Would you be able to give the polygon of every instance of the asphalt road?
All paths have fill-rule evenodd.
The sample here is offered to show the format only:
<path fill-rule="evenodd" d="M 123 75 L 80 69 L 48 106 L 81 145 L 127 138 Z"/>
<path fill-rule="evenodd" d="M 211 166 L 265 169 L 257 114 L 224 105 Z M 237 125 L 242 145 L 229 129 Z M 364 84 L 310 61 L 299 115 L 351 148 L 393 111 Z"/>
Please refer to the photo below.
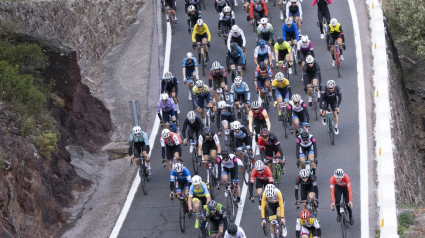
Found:
<path fill-rule="evenodd" d="M 340 237 L 340 224 L 336 222 L 336 213 L 330 211 L 330 195 L 329 180 L 336 168 L 342 168 L 351 178 L 353 194 L 355 225 L 348 230 L 349 237 L 360 237 L 360 194 L 359 181 L 360 177 L 359 158 L 358 94 L 356 62 L 354 38 L 348 2 L 344 0 L 330 5 L 331 17 L 337 18 L 344 28 L 347 49 L 344 53 L 345 59 L 341 66 L 342 77 L 338 79 L 336 68 L 332 67 L 330 53 L 326 50 L 325 40 L 320 39 L 320 31 L 316 25 L 317 19 L 317 6 L 313 8 L 310 1 L 304 1 L 302 5 L 304 14 L 302 33 L 308 35 L 314 46 L 316 61 L 320 64 L 322 75 L 322 84 L 325 85 L 327 80 L 332 79 L 342 88 L 343 99 L 340 109 L 339 122 L 340 133 L 335 139 L 335 145 L 331 145 L 327 131 L 319 120 L 310 119 L 311 131 L 317 140 L 319 162 L 317 171 L 318 179 L 322 237 Z M 120 232 L 119 237 L 196 237 L 198 231 L 194 227 L 194 219 L 186 223 L 186 230 L 184 234 L 180 232 L 178 215 L 179 207 L 178 201 L 169 201 L 169 170 L 160 166 L 161 156 L 161 150 L 158 135 L 152 152 L 153 166 L 153 175 L 148 185 L 148 194 L 144 195 L 139 189 Z M 276 133 L 282 144 L 283 150 L 287 159 L 286 173 L 281 180 L 280 188 L 286 200 L 285 213 L 288 229 L 288 237 L 295 237 L 295 221 L 300 211 L 295 208 L 294 185 L 298 170 L 296 166 L 295 148 L 296 142 L 294 136 L 290 136 L 286 140 L 280 123 L 277 119 L 277 110 L 269 109 L 272 130 Z M 181 115 L 179 121 L 183 121 L 188 111 L 192 109 L 191 104 L 187 98 L 188 92 L 182 81 L 181 61 L 187 52 L 197 53 L 191 49 L 191 35 L 187 33 L 186 18 L 182 3 L 178 3 L 177 15 L 179 22 L 176 28 L 176 32 L 172 37 L 172 48 L 170 64 L 170 70 L 181 82 L 179 89 Z M 251 25 L 246 20 L 241 1 L 235 11 L 237 25 L 244 30 L 247 41 L 246 49 L 248 70 L 245 74 L 244 81 L 248 83 L 251 89 L 254 89 L 253 75 L 254 71 L 253 54 L 256 43 L 256 36 Z M 212 35 L 210 55 L 210 64 L 216 60 L 224 66 L 226 48 L 223 41 L 216 33 L 218 17 L 213 7 L 212 1 L 208 1 L 206 8 L 202 13 L 204 21 L 209 27 Z M 261 218 L 257 203 L 252 203 L 246 198 L 240 225 L 245 231 L 248 237 L 265 237 L 260 224 Z M 275 38 L 281 35 L 281 28 L 283 21 L 279 19 L 279 10 L 268 2 L 269 12 L 275 32 Z M 291 74 L 290 79 L 293 93 L 299 93 L 306 102 L 308 98 L 302 89 L 301 73 L 297 75 Z M 184 161 L 190 161 L 189 147 L 182 147 Z M 216 198 L 217 202 L 226 203 L 223 191 Z M 201 166 L 200 174 L 205 180 L 205 171 Z M 186 162 L 186 166 L 192 171 L 191 163 Z M 163 20 L 164 39 L 166 30 Z M 207 77 L 200 77 L 207 83 Z M 252 97 L 257 97 L 257 93 L 252 93 Z M 216 131 L 215 125 L 211 128 Z"/>

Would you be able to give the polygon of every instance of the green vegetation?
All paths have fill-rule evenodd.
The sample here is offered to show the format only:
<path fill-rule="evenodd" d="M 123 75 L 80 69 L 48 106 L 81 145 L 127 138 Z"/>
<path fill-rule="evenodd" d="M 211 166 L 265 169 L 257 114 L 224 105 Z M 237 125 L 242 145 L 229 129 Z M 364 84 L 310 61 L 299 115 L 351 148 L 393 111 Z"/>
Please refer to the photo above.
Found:
<path fill-rule="evenodd" d="M 393 0 L 383 4 L 384 14 L 388 20 L 389 25 L 390 25 L 395 42 L 404 46 L 411 50 L 411 53 L 416 54 L 421 58 L 425 59 L 425 1 L 399 0 Z"/>
<path fill-rule="evenodd" d="M 47 158 L 49 159 L 51 155 L 51 153 L 57 151 L 57 134 L 53 133 L 44 133 L 34 138 L 34 142 L 38 149 L 40 154 L 45 158 Z"/>
<path fill-rule="evenodd" d="M 409 226 L 413 225 L 414 217 L 414 215 L 409 212 L 404 212 L 398 215 L 398 235 L 403 236 L 404 232 L 409 228 Z"/>

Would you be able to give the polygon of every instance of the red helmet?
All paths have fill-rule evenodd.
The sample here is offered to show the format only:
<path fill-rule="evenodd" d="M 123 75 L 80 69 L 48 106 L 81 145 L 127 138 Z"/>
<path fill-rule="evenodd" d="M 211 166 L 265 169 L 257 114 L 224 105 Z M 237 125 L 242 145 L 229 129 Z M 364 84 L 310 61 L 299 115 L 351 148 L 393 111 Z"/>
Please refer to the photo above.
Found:
<path fill-rule="evenodd" d="M 308 219 L 309 217 L 310 219 L 310 213 L 307 209 L 303 209 L 300 214 L 299 217 L 300 215 L 300 219 L 304 220 L 304 221 Z"/>
<path fill-rule="evenodd" d="M 261 130 L 261 137 L 266 138 L 269 136 L 269 132 L 268 129 L 264 128 Z"/>

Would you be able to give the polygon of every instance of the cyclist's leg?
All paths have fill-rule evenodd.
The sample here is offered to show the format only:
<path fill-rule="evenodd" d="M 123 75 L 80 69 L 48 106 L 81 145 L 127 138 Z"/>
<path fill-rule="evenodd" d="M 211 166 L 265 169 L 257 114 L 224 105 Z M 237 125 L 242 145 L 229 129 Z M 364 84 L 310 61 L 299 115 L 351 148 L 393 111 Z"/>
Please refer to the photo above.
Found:
<path fill-rule="evenodd" d="M 255 159 L 253 154 L 252 145 L 252 136 L 248 136 L 248 134 L 243 140 L 243 141 L 245 144 L 245 146 L 250 157 L 251 157 L 253 165 L 255 163 Z"/>
<path fill-rule="evenodd" d="M 299 151 L 299 159 L 302 170 L 303 169 L 305 168 L 305 164 L 304 162 L 306 159 L 306 152 L 302 146 L 300 146 Z"/>
<path fill-rule="evenodd" d="M 321 106 L 320 113 L 322 117 L 326 118 L 326 114 L 329 104 L 326 99 L 323 99 Z"/>
<path fill-rule="evenodd" d="M 342 215 L 340 213 L 340 205 L 339 205 L 341 202 L 341 198 L 342 192 L 341 187 L 337 186 L 334 186 L 335 203 L 336 209 L 338 216 Z"/>
<path fill-rule="evenodd" d="M 228 169 L 224 167 L 223 168 L 221 175 L 221 179 L 223 184 L 227 184 L 228 180 Z"/>
<path fill-rule="evenodd" d="M 320 30 L 321 34 L 324 34 L 322 21 L 324 14 L 324 12 L 319 10 L 318 11 L 318 23 Z"/>
<path fill-rule="evenodd" d="M 299 124 L 299 117 L 297 112 L 293 111 L 293 118 L 292 116 L 293 128 L 296 130 L 298 130 Z"/>
<path fill-rule="evenodd" d="M 277 212 L 279 205 L 279 203 L 268 203 L 269 213 L 268 213 L 270 221 L 271 220 L 277 220 Z M 270 224 L 270 234 L 273 234 L 274 232 L 274 224 Z"/>
<path fill-rule="evenodd" d="M 242 154 L 243 146 L 243 139 L 237 138 L 235 140 L 235 145 L 237 153 L 238 160 L 239 158 L 242 162 L 243 160 L 243 156 L 242 158 L 243 152 Z"/>
<path fill-rule="evenodd" d="M 300 231 L 301 235 L 301 238 L 309 238 L 310 233 L 309 228 L 305 227 L 306 226 L 301 226 L 301 233 Z"/>
<path fill-rule="evenodd" d="M 299 10 L 295 15 L 296 25 L 298 30 L 301 31 L 301 22 Z"/>
<path fill-rule="evenodd" d="M 281 93 L 278 88 L 276 88 L 275 93 L 276 98 L 276 102 L 275 103 L 277 104 L 278 114 L 280 117 L 282 114 L 282 110 L 281 105 L 282 101 L 282 97 Z"/>
<path fill-rule="evenodd" d="M 314 172 L 316 168 L 316 165 L 314 161 L 315 157 L 314 159 L 314 149 L 312 145 L 308 148 L 307 147 L 308 157 L 308 158 L 311 163 L 311 168 Z"/>
<path fill-rule="evenodd" d="M 330 38 L 329 40 L 331 55 L 333 60 L 335 60 L 334 53 L 334 48 L 335 40 L 332 34 L 330 34 Z"/>
<path fill-rule="evenodd" d="M 238 201 L 239 203 L 240 199 L 240 190 L 239 181 L 239 177 L 236 177 L 236 170 L 239 168 L 235 167 L 229 170 L 229 171 L 231 175 L 232 182 L 235 183 L 235 188 Z M 242 176 L 244 176 L 243 174 Z"/>
<path fill-rule="evenodd" d="M 208 47 L 207 44 L 208 40 L 207 35 L 205 32 L 202 39 L 202 43 L 204 46 L 204 50 L 207 56 L 208 51 Z"/>
<path fill-rule="evenodd" d="M 266 147 L 264 153 L 265 151 L 265 155 L 266 157 L 264 162 L 270 169 L 270 171 L 273 171 L 273 150 L 272 148 Z"/>
<path fill-rule="evenodd" d="M 302 202 L 304 202 L 302 206 L 303 206 L 303 209 L 306 209 L 306 204 L 305 202 L 307 201 L 307 197 L 309 189 L 309 187 L 307 187 L 307 186 L 300 183 L 301 196 L 301 198 L 300 196 Z"/>
<path fill-rule="evenodd" d="M 312 83 L 315 88 L 315 91 L 317 95 L 317 98 L 320 98 L 319 87 L 319 82 L 317 77 L 315 77 L 314 79 L 313 77 Z M 315 76 L 317 76 L 316 74 Z"/>
<path fill-rule="evenodd" d="M 238 72 L 239 76 L 243 77 L 242 65 L 243 61 L 242 63 L 242 57 L 239 57 L 238 62 L 237 60 Z"/>
<path fill-rule="evenodd" d="M 333 115 L 335 126 L 337 129 L 338 125 L 338 114 L 335 108 L 336 108 L 337 103 L 336 99 L 334 102 L 330 103 Z"/>
<path fill-rule="evenodd" d="M 256 134 L 255 139 L 256 143 L 258 143 L 258 139 L 260 135 L 260 128 L 262 123 L 258 120 L 255 118 L 253 118 L 253 122 L 255 134 Z"/>
<path fill-rule="evenodd" d="M 337 43 L 339 47 L 339 51 L 341 55 L 343 54 L 342 47 L 342 39 L 340 35 L 337 39 Z"/>
<path fill-rule="evenodd" d="M 260 97 L 263 101 L 264 97 L 264 93 L 263 90 L 265 82 L 265 80 L 263 79 L 258 79 L 257 81 L 257 85 L 259 89 L 260 93 Z"/>
<path fill-rule="evenodd" d="M 145 159 L 148 169 L 152 168 L 150 166 L 150 157 L 148 155 L 148 146 L 145 145 L 145 143 L 143 143 L 142 148 L 142 155 L 145 156 Z"/>
<path fill-rule="evenodd" d="M 347 187 L 342 187 L 340 188 L 342 191 L 344 199 L 344 203 L 348 204 L 349 202 L 349 193 Z M 348 210 L 350 219 L 352 218 L 352 208 L 351 210 L 350 206 L 346 205 L 347 209 Z"/>
<path fill-rule="evenodd" d="M 212 96 L 211 94 L 206 94 L 206 99 L 205 99 L 207 102 L 207 107 L 209 107 L 211 112 L 211 116 L 214 116 L 215 114 L 216 108 L 216 104 L 215 100 Z"/>
<path fill-rule="evenodd" d="M 209 174 L 209 170 L 208 172 L 209 166 L 209 161 L 208 161 L 210 158 L 210 151 L 211 147 L 209 145 L 203 144 L 202 148 L 203 156 L 204 163 L 206 171 L 207 171 L 207 177 Z"/>
<path fill-rule="evenodd" d="M 205 101 L 204 97 L 206 96 L 198 95 L 200 96 L 194 96 L 197 97 L 197 107 L 198 105 L 197 109 L 199 113 L 200 112 L 201 117 L 204 121 L 205 124 L 205 120 L 204 103 L 204 99 Z"/>
<path fill-rule="evenodd" d="M 201 64 L 200 59 L 201 50 L 200 46 L 202 42 L 203 38 L 203 35 L 195 34 L 195 40 L 197 47 L 198 56 L 198 60 L 199 64 Z"/>

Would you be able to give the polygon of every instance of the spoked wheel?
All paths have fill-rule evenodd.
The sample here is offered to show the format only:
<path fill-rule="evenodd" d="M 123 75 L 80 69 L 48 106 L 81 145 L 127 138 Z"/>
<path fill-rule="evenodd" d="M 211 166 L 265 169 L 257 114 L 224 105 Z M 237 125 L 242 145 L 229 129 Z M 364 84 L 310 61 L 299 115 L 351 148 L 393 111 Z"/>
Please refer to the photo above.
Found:
<path fill-rule="evenodd" d="M 147 194 L 147 179 L 148 181 L 146 174 L 145 174 L 146 172 L 144 166 L 141 166 L 139 170 L 139 175 L 141 179 L 141 184 L 142 190 L 145 195 Z"/>
<path fill-rule="evenodd" d="M 179 214 L 180 228 L 182 233 L 186 232 L 185 231 L 185 209 L 184 207 L 185 205 L 182 201 L 180 208 Z"/>
<path fill-rule="evenodd" d="M 334 146 L 334 137 L 335 133 L 334 135 L 335 131 L 334 133 L 333 123 L 331 122 L 329 122 L 328 125 L 328 130 L 332 146 L 333 144 Z M 328 119 L 329 121 L 329 118 Z"/>
<path fill-rule="evenodd" d="M 244 154 L 243 163 L 243 175 L 245 184 L 248 185 L 250 181 L 250 177 L 252 169 L 252 159 L 246 154 Z"/>
<path fill-rule="evenodd" d="M 210 177 L 209 180 L 209 189 L 211 197 L 211 199 L 214 199 L 215 198 L 214 193 L 215 195 L 215 191 L 214 190 L 216 185 L 214 175 L 215 177 L 214 172 L 213 174 L 211 170 L 209 176 Z"/>
<path fill-rule="evenodd" d="M 317 107 L 318 101 L 317 103 L 318 99 L 317 101 L 317 96 L 314 96 L 313 99 L 313 108 L 315 113 L 315 117 L 317 121 L 318 119 L 318 112 Z M 313 93 L 314 94 L 316 94 L 315 90 Z"/>
<path fill-rule="evenodd" d="M 232 194 L 228 194 L 226 201 L 227 199 L 227 214 L 229 218 L 230 221 L 233 222 L 234 222 L 236 214 L 235 210 L 235 206 L 233 202 L 233 196 Z"/>
<path fill-rule="evenodd" d="M 196 151 L 194 147 L 194 151 L 192 153 L 192 160 L 193 168 L 195 175 L 198 175 L 198 167 L 197 154 L 196 156 L 197 150 Z"/>

